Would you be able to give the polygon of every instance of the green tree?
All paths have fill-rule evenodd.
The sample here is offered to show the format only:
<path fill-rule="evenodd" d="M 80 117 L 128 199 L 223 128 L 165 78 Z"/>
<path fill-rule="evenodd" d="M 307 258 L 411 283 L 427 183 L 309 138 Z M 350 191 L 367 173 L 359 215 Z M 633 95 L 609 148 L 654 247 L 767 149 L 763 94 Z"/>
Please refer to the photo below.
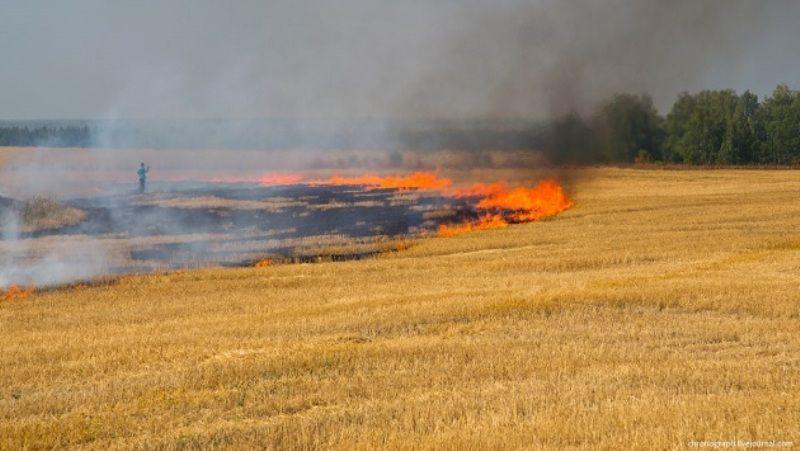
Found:
<path fill-rule="evenodd" d="M 664 139 L 663 119 L 659 115 L 653 104 L 652 98 L 648 95 L 617 94 L 603 104 L 593 119 L 593 129 L 599 151 L 605 161 L 614 162 L 632 162 L 636 159 L 641 160 L 662 160 L 662 147 Z"/>
<path fill-rule="evenodd" d="M 720 152 L 733 116 L 740 99 L 733 90 L 724 90 L 712 91 L 706 90 L 694 95 L 684 93 L 680 95 L 666 119 L 667 143 L 667 153 L 671 158 L 691 164 L 705 164 L 728 163 L 725 158 L 720 156 Z"/>
<path fill-rule="evenodd" d="M 666 117 L 665 124 L 665 128 L 666 136 L 664 148 L 664 160 L 671 162 L 680 162 L 686 160 L 685 156 L 690 153 L 685 139 L 687 132 L 690 118 L 695 108 L 695 97 L 683 91 L 678 97 Z"/>
<path fill-rule="evenodd" d="M 739 97 L 732 114 L 727 123 L 725 133 L 718 156 L 718 164 L 747 164 L 754 162 L 759 150 L 759 143 L 757 135 L 757 118 L 759 107 L 757 96 L 747 91 Z"/>
<path fill-rule="evenodd" d="M 787 85 L 782 84 L 775 89 L 772 96 L 764 100 L 759 116 L 760 126 L 763 127 L 763 142 L 760 150 L 759 161 L 763 163 L 776 164 L 800 164 L 800 92 L 791 90 Z"/>

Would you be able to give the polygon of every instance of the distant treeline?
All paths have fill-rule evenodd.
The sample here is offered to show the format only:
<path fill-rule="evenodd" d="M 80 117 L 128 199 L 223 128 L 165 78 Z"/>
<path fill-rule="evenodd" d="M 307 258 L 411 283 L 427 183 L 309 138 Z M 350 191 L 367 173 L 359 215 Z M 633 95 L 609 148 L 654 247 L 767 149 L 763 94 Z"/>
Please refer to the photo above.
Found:
<path fill-rule="evenodd" d="M 544 150 L 554 164 L 576 164 L 658 162 L 698 165 L 800 165 L 800 93 L 780 84 L 770 96 L 760 101 L 757 96 L 747 91 L 740 95 L 732 90 L 708 90 L 693 94 L 681 93 L 665 117 L 659 114 L 649 95 L 617 94 L 603 103 L 588 117 L 571 114 L 548 123 L 532 121 L 449 121 L 445 120 L 387 121 L 371 119 L 359 120 L 307 120 L 285 119 L 158 121 L 49 121 L 26 123 L 0 123 L 0 146 L 98 147 L 143 148 L 345 149 L 430 150 Z"/>
<path fill-rule="evenodd" d="M 38 127 L 16 126 L 0 127 L 0 146 L 20 146 L 71 147 L 88 147 L 91 143 L 91 133 L 88 126 L 66 126 L 60 127 L 42 126 Z"/>
<path fill-rule="evenodd" d="M 573 164 L 651 162 L 680 163 L 695 165 L 800 165 L 800 91 L 791 90 L 785 85 L 779 85 L 770 96 L 759 102 L 758 97 L 748 91 L 740 95 L 732 90 L 706 90 L 695 94 L 681 93 L 665 118 L 659 115 L 648 95 L 619 94 L 608 100 L 587 121 L 575 114 L 558 119 L 550 129 L 546 147 L 550 151 L 553 162 Z"/>
<path fill-rule="evenodd" d="M 64 123 L 53 121 L 0 122 L 0 146 L 60 147 L 67 146 L 113 148 L 189 149 L 326 149 L 441 150 L 528 149 L 541 148 L 544 125 L 534 121 L 386 120 L 374 119 L 336 120 L 314 119 L 246 119 L 242 120 L 198 119 L 194 120 L 162 120 L 71 121 Z"/>

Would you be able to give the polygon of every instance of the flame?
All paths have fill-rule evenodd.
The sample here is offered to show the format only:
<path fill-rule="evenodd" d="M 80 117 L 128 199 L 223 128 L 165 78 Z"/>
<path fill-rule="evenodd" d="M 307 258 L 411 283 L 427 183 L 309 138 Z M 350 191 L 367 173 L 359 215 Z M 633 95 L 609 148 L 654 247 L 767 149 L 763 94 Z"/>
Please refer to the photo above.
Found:
<path fill-rule="evenodd" d="M 545 180 L 532 189 L 520 187 L 504 191 L 491 193 L 478 202 L 477 209 L 496 209 L 513 211 L 511 218 L 517 222 L 524 222 L 535 221 L 545 217 L 553 216 L 573 206 L 574 202 L 568 198 L 559 184 L 553 180 Z"/>
<path fill-rule="evenodd" d="M 300 183 L 304 179 L 304 175 L 300 173 L 287 173 L 274 172 L 270 173 L 264 174 L 259 178 L 258 183 L 265 186 L 282 185 L 288 185 Z"/>
<path fill-rule="evenodd" d="M 533 188 L 528 188 L 521 186 L 510 189 L 503 183 L 485 184 L 476 184 L 469 188 L 455 191 L 453 195 L 457 197 L 482 197 L 476 204 L 477 209 L 491 212 L 483 215 L 476 221 L 466 221 L 460 224 L 452 225 L 441 224 L 436 235 L 443 237 L 448 237 L 476 230 L 482 230 L 499 228 L 507 226 L 509 222 L 518 223 L 535 221 L 547 217 L 553 216 L 573 206 L 574 202 L 568 198 L 561 186 L 553 180 L 545 180 Z"/>
<path fill-rule="evenodd" d="M 240 177 L 231 177 L 225 176 L 212 178 L 211 183 L 257 183 L 263 186 L 268 186 L 289 185 L 301 183 L 305 177 L 302 173 L 282 172 L 269 172 L 258 176 Z"/>
<path fill-rule="evenodd" d="M 404 240 L 398 240 L 396 243 L 395 247 L 395 251 L 397 252 L 401 252 L 405 251 L 409 248 L 409 244 Z"/>
<path fill-rule="evenodd" d="M 474 207 L 484 213 L 476 220 L 469 220 L 459 224 L 440 224 L 436 235 L 448 237 L 475 230 L 495 229 L 505 227 L 511 223 L 518 223 L 534 221 L 555 215 L 571 207 L 574 203 L 569 199 L 560 185 L 555 180 L 546 180 L 531 188 L 520 186 L 511 188 L 504 182 L 488 183 L 476 183 L 467 188 L 448 190 L 452 183 L 450 179 L 438 176 L 438 172 L 420 171 L 404 176 L 382 176 L 371 174 L 355 177 L 334 176 L 326 180 L 319 180 L 310 183 L 325 185 L 357 185 L 396 189 L 429 189 L 443 191 L 444 195 L 458 198 L 469 197 L 481 198 Z"/>
<path fill-rule="evenodd" d="M 443 224 L 439 225 L 437 236 L 442 237 L 449 237 L 477 230 L 485 230 L 501 228 L 508 226 L 508 223 L 502 215 L 498 214 L 487 214 L 482 216 L 476 221 L 472 222 L 468 221 L 458 224 L 453 225 Z"/>
<path fill-rule="evenodd" d="M 487 197 L 487 196 L 499 194 L 508 190 L 507 183 L 501 182 L 489 183 L 491 184 L 481 183 L 474 183 L 471 187 L 454 190 L 451 195 L 455 197 Z"/>
<path fill-rule="evenodd" d="M 265 186 L 298 184 L 343 186 L 350 185 L 403 190 L 407 189 L 436 190 L 441 192 L 444 196 L 456 198 L 476 198 L 473 206 L 479 215 L 477 219 L 470 219 L 458 224 L 442 224 L 438 226 L 437 236 L 448 237 L 476 230 L 484 230 L 502 228 L 514 223 L 521 223 L 535 221 L 558 214 L 574 205 L 562 188 L 555 180 L 544 180 L 532 188 L 521 186 L 510 187 L 506 182 L 484 183 L 476 183 L 469 187 L 456 189 L 451 188 L 452 182 L 449 178 L 440 177 L 438 171 L 418 171 L 407 175 L 388 175 L 366 174 L 354 177 L 334 176 L 327 179 L 309 180 L 301 173 L 281 172 L 269 172 L 255 178 L 217 178 L 212 181 L 229 183 L 244 182 L 256 182 Z M 256 267 L 265 268 L 272 263 L 268 260 L 263 260 L 256 263 Z M 397 244 L 397 251 L 406 249 L 404 244 Z"/>
<path fill-rule="evenodd" d="M 450 179 L 441 177 L 436 172 L 424 171 L 418 171 L 405 176 L 382 176 L 371 174 L 355 177 L 348 177 L 334 176 L 326 180 L 315 181 L 314 184 L 338 185 L 357 185 L 370 186 L 382 188 L 401 189 L 443 189 L 449 187 L 452 183 Z"/>
<path fill-rule="evenodd" d="M 6 290 L 4 294 L 3 292 L 2 299 L 5 301 L 12 301 L 18 299 L 25 299 L 33 292 L 33 288 L 21 288 L 16 285 L 10 285 Z"/>
<path fill-rule="evenodd" d="M 272 261 L 269 259 L 262 259 L 257 262 L 254 266 L 256 268 L 264 268 L 268 267 L 272 265 Z"/>

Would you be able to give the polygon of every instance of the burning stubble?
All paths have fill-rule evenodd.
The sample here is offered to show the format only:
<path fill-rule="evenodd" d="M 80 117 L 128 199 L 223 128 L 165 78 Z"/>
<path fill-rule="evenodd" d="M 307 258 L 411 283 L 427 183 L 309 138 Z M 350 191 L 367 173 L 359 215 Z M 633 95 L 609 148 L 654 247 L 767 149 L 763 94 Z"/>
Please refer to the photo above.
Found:
<path fill-rule="evenodd" d="M 82 212 L 84 218 L 79 223 L 16 234 L 4 240 L 3 284 L 52 285 L 109 273 L 114 274 L 162 269 L 222 265 L 249 265 L 261 261 L 315 261 L 321 258 L 337 260 L 367 257 L 387 250 L 396 251 L 398 240 L 429 235 L 452 236 L 474 230 L 497 228 L 554 216 L 572 205 L 561 186 L 551 179 L 532 187 L 492 183 L 454 184 L 452 180 L 435 171 L 417 171 L 404 174 L 333 175 L 325 177 L 294 172 L 271 172 L 252 177 L 221 176 L 209 181 L 154 183 L 154 192 L 144 195 L 121 193 L 68 199 L 69 208 Z"/>
<path fill-rule="evenodd" d="M 54 151 L 36 150 L 7 163 L 3 170 L 3 187 L 15 197 L 27 198 L 40 193 L 55 193 L 89 215 L 69 236 L 112 241 L 111 251 L 92 245 L 90 253 L 62 243 L 55 254 L 37 251 L 39 235 L 17 231 L 16 219 L 7 220 L 4 260 L 12 254 L 51 263 L 28 274 L 5 260 L 7 284 L 21 277 L 36 283 L 59 282 L 120 266 L 119 254 L 167 256 L 166 266 L 245 261 L 271 249 L 289 247 L 285 241 L 325 235 L 393 236 L 424 231 L 446 235 L 545 218 L 569 208 L 572 202 L 562 187 L 545 176 L 529 177 L 526 184 L 468 186 L 485 178 L 467 177 L 460 195 L 441 177 L 424 172 L 386 176 L 380 153 L 364 151 L 357 158 L 340 149 L 388 149 L 398 154 L 401 168 L 426 171 L 432 167 L 425 153 L 404 153 L 412 146 L 442 148 L 450 141 L 425 134 L 449 119 L 473 128 L 486 119 L 510 128 L 517 120 L 548 119 L 570 111 L 590 112 L 598 100 L 618 90 L 651 91 L 660 107 L 679 91 L 730 80 L 718 74 L 736 66 L 748 55 L 738 50 L 790 35 L 783 22 L 791 23 L 799 8 L 793 2 L 672 2 L 613 0 L 609 2 L 506 2 L 386 3 L 355 1 L 333 7 L 284 1 L 257 8 L 242 18 L 241 36 L 204 45 L 208 28 L 189 21 L 174 46 L 163 46 L 158 31 L 173 30 L 174 20 L 148 24 L 152 36 L 135 35 L 136 42 L 152 43 L 125 53 L 124 75 L 117 77 L 105 97 L 87 97 L 71 104 L 89 108 L 74 115 L 105 118 L 104 126 L 91 130 L 94 149 L 62 151 L 82 155 L 68 164 Z M 141 160 L 153 165 L 153 189 L 169 199 L 134 198 L 123 183 Z M 307 204 L 274 208 L 276 193 L 235 191 L 219 193 L 219 185 L 299 186 L 290 201 Z M 204 147 L 225 147 L 234 136 L 237 149 L 303 149 L 297 152 L 243 151 L 150 150 L 137 152 L 107 149 L 137 144 L 162 148 L 189 143 Z M 111 20 L 120 12 L 105 6 L 84 13 L 90 39 L 93 25 Z M 463 160 L 470 171 L 481 171 L 496 155 L 481 148 Z M 392 205 L 393 191 L 419 190 L 422 204 Z M 132 138 L 125 118 L 145 118 L 150 134 Z M 189 49 L 207 47 L 212 66 L 200 71 Z M 289 118 L 260 130 L 250 117 Z M 234 243 L 225 242 L 231 224 L 246 224 Z M 752 33 L 728 33 L 739 24 L 746 17 Z M 527 154 L 514 160 L 532 160 L 522 166 L 538 168 L 542 161 Z M 220 13 L 215 5 L 198 3 L 198 13 Z M 200 120 L 173 127 L 175 121 L 214 117 L 242 120 Z M 267 202 L 275 223 L 270 223 L 258 207 Z M 272 242 L 271 246 L 248 249 L 244 243 Z M 334 176 L 318 174 L 318 168 L 348 173 Z M 197 205 L 197 194 L 212 200 L 211 205 Z M 125 20 L 141 20 L 135 11 L 126 11 Z M 317 185 L 328 193 L 300 193 Z M 346 187 L 353 185 L 359 198 L 348 198 Z M 88 258 L 85 263 L 73 264 L 79 254 Z M 57 104 L 59 96 L 39 96 Z M 169 243 L 153 237 L 179 237 Z M 5 104 L 35 105 L 33 100 Z M 37 116 L 51 116 L 52 106 Z M 769 19 L 774 27 L 758 27 Z M 398 129 L 397 121 L 413 124 Z"/>

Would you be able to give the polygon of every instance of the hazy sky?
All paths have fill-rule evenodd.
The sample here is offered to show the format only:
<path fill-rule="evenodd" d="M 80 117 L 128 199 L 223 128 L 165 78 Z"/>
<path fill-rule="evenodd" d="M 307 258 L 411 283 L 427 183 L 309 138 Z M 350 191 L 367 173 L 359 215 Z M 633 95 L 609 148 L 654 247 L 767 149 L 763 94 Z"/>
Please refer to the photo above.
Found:
<path fill-rule="evenodd" d="M 58 1 L 0 0 L 0 119 L 75 118 L 325 117 L 542 117 L 573 108 L 587 108 L 601 98 L 616 91 L 649 91 L 664 109 L 680 90 L 727 87 L 767 94 L 781 81 L 800 88 L 800 1 L 650 0 L 523 1 L 515 0 L 339 0 L 335 1 L 85 0 Z"/>

